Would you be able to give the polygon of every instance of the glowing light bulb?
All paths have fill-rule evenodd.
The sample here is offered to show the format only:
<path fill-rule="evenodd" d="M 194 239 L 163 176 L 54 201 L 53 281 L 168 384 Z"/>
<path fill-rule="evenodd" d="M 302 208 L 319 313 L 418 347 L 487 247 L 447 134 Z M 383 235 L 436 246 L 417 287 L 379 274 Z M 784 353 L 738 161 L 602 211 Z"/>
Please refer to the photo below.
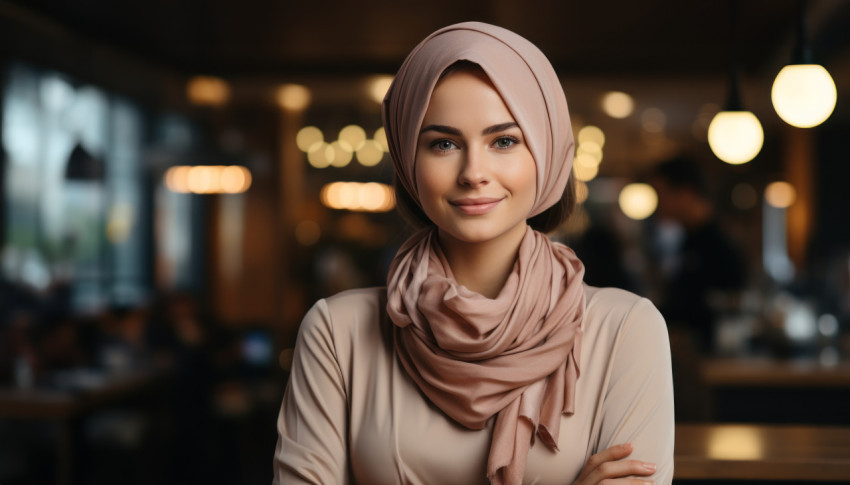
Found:
<path fill-rule="evenodd" d="M 760 123 L 754 114 L 748 111 L 721 111 L 711 121 L 708 131 L 708 143 L 714 154 L 724 162 L 735 165 L 749 162 L 760 152 L 764 139 L 763 131 Z"/>
<path fill-rule="evenodd" d="M 632 114 L 634 107 L 634 102 L 632 97 L 625 93 L 617 91 L 613 91 L 606 94 L 603 99 L 602 104 L 603 110 L 611 117 L 620 119 L 625 118 Z"/>
<path fill-rule="evenodd" d="M 306 108 L 309 104 L 311 100 L 311 95 L 310 91 L 307 87 L 297 84 L 284 84 L 278 88 L 276 95 L 276 99 L 279 106 L 285 110 L 294 111 L 300 111 Z"/>
<path fill-rule="evenodd" d="M 658 201 L 657 193 L 650 185 L 643 183 L 632 183 L 624 187 L 620 193 L 618 200 L 621 211 L 628 217 L 634 220 L 642 220 L 648 217 L 654 213 L 657 207 Z"/>
<path fill-rule="evenodd" d="M 824 122 L 832 113 L 836 105 L 837 93 L 835 84 L 831 76 L 823 66 L 815 64 L 794 64 L 783 67 L 775 78 L 772 88 L 771 97 L 774 108 L 779 116 L 787 123 L 793 126 L 804 128 L 814 127 Z"/>
<path fill-rule="evenodd" d="M 324 141 L 323 135 L 320 129 L 314 126 L 305 126 L 299 130 L 296 136 L 296 144 L 301 151 L 308 152 L 312 146 L 316 143 Z"/>
<path fill-rule="evenodd" d="M 786 208 L 791 206 L 794 202 L 796 198 L 796 192 L 794 188 L 790 183 L 782 181 L 777 181 L 769 184 L 765 190 L 765 200 L 772 206 L 778 208 Z"/>
<path fill-rule="evenodd" d="M 596 143 L 600 148 L 604 147 L 605 141 L 605 136 L 603 131 L 598 127 L 591 125 L 587 125 L 578 132 L 577 140 L 580 145 L 589 142 Z"/>

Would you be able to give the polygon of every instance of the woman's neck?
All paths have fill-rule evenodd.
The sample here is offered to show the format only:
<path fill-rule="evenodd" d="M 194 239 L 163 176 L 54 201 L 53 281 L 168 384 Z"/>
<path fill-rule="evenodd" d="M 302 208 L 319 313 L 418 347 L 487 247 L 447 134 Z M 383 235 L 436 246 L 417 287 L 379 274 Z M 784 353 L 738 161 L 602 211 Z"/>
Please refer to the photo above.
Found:
<path fill-rule="evenodd" d="M 470 290 L 492 299 L 498 295 L 512 271 L 518 255 L 519 248 L 526 232 L 526 226 L 522 226 L 522 230 L 513 230 L 489 241 L 470 243 L 453 238 L 442 231 L 438 231 L 438 240 L 456 281 Z"/>

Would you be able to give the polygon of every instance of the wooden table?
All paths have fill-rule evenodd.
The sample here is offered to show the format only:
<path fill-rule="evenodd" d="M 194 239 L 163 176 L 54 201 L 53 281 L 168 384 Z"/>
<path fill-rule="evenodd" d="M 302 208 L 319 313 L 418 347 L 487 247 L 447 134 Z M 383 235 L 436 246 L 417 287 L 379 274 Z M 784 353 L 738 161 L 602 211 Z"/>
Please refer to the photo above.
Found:
<path fill-rule="evenodd" d="M 676 428 L 675 461 L 675 479 L 780 480 L 822 481 L 850 481 L 850 427 L 777 426 L 773 425 L 687 424 L 678 424 Z"/>
<path fill-rule="evenodd" d="M 850 361 L 842 361 L 835 365 L 825 366 L 813 359 L 803 360 L 783 360 L 751 357 L 749 358 L 712 358 L 702 361 L 700 365 L 700 375 L 704 383 L 711 387 L 770 387 L 793 388 L 850 388 Z"/>

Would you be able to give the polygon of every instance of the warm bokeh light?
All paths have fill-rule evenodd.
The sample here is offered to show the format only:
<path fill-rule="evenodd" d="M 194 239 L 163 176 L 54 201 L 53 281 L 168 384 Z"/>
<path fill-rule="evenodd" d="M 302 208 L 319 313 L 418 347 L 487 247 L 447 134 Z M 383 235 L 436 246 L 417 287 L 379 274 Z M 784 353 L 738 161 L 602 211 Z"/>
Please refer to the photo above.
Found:
<path fill-rule="evenodd" d="M 252 175 L 246 167 L 240 166 L 215 166 L 177 166 L 169 168 L 164 176 L 164 183 L 170 191 L 180 193 L 213 194 L 227 193 L 232 194 L 242 193 L 248 190 L 252 183 Z"/>
<path fill-rule="evenodd" d="M 315 168 L 319 168 L 320 169 L 328 167 L 334 159 L 335 153 L 334 149 L 327 143 L 321 142 L 313 145 L 307 153 L 308 163 Z"/>
<path fill-rule="evenodd" d="M 589 189 L 586 183 L 581 181 L 577 181 L 575 189 L 576 199 L 576 203 L 581 204 L 585 202 L 588 198 L 589 194 Z"/>
<path fill-rule="evenodd" d="M 626 216 L 634 220 L 641 220 L 645 219 L 654 213 L 657 207 L 658 201 L 657 193 L 650 185 L 643 183 L 633 183 L 625 186 L 621 191 L 618 199 L 619 207 Z"/>
<path fill-rule="evenodd" d="M 643 130 L 650 133 L 661 133 L 665 130 L 667 119 L 666 114 L 661 110 L 657 108 L 648 108 L 641 113 L 641 122 Z"/>
<path fill-rule="evenodd" d="M 217 192 L 220 188 L 220 181 L 216 176 L 215 170 L 209 166 L 193 166 L 190 170 L 188 176 L 188 185 L 191 192 L 198 194 L 212 193 Z"/>
<path fill-rule="evenodd" d="M 187 84 L 187 96 L 191 103 L 202 106 L 219 106 L 224 104 L 230 99 L 230 88 L 227 82 L 220 78 L 209 76 L 197 76 L 190 79 Z"/>
<path fill-rule="evenodd" d="M 617 91 L 613 91 L 604 95 L 602 102 L 602 109 L 611 117 L 620 119 L 625 118 L 631 115 L 634 109 L 634 102 L 632 97 L 625 93 Z"/>
<path fill-rule="evenodd" d="M 382 126 L 375 131 L 374 136 L 373 135 L 374 140 L 378 142 L 384 152 L 389 152 L 388 142 L 385 130 Z"/>
<path fill-rule="evenodd" d="M 763 458 L 763 446 L 759 435 L 756 430 L 740 427 L 718 427 L 711 430 L 708 441 L 708 454 L 709 458 L 717 460 L 757 460 Z"/>
<path fill-rule="evenodd" d="M 574 160 L 574 165 L 581 165 L 588 168 L 593 167 L 598 167 L 601 161 L 601 159 L 588 153 L 581 152 L 577 154 Z"/>
<path fill-rule="evenodd" d="M 603 131 L 598 127 L 591 125 L 587 125 L 579 130 L 577 138 L 579 145 L 590 142 L 596 143 L 599 147 L 604 147 L 605 141 L 605 136 Z"/>
<path fill-rule="evenodd" d="M 317 222 L 310 220 L 305 220 L 298 223 L 295 228 L 295 236 L 298 243 L 304 246 L 309 246 L 315 244 L 321 238 L 321 228 Z"/>
<path fill-rule="evenodd" d="M 732 189 L 731 198 L 733 203 L 739 210 L 748 210 L 754 208 L 758 200 L 757 192 L 752 185 L 745 183 L 739 183 Z"/>
<path fill-rule="evenodd" d="M 779 116 L 787 123 L 799 128 L 807 128 L 816 126 L 824 122 L 832 113 L 835 107 L 837 99 L 837 93 L 835 84 L 829 73 L 823 66 L 816 64 L 794 64 L 783 67 L 775 78 L 772 88 L 771 97 L 774 108 Z"/>
<path fill-rule="evenodd" d="M 348 165 L 353 157 L 353 153 L 348 149 L 351 147 L 341 141 L 335 141 L 330 144 L 330 147 L 333 151 L 333 156 L 330 161 L 330 164 L 335 167 L 344 167 Z"/>
<path fill-rule="evenodd" d="M 168 169 L 164 177 L 166 186 L 170 191 L 180 193 L 189 193 L 188 176 L 191 167 L 187 166 L 175 166 Z"/>
<path fill-rule="evenodd" d="M 222 168 L 220 176 L 221 184 L 221 188 L 224 193 L 232 193 L 230 194 L 242 193 L 248 190 L 252 183 L 252 176 L 250 172 L 246 167 L 238 166 L 227 166 Z"/>
<path fill-rule="evenodd" d="M 301 151 L 308 152 L 314 144 L 324 141 L 324 137 L 321 130 L 314 126 L 305 126 L 299 130 L 296 136 L 296 144 Z"/>
<path fill-rule="evenodd" d="M 372 78 L 369 84 L 369 93 L 371 98 L 378 103 L 382 103 L 383 100 L 394 78 L 389 75 L 380 75 Z"/>
<path fill-rule="evenodd" d="M 751 161 L 760 151 L 765 137 L 760 123 L 754 114 L 748 111 L 721 111 L 714 118 L 709 126 L 708 133 L 708 142 L 711 149 L 718 158 L 729 164 L 741 164 Z"/>
<path fill-rule="evenodd" d="M 783 181 L 777 181 L 769 184 L 765 190 L 765 198 L 768 204 L 777 208 L 788 208 L 793 204 L 796 198 L 796 192 L 794 188 L 790 183 Z"/>
<path fill-rule="evenodd" d="M 356 155 L 358 161 L 361 165 L 369 167 L 377 165 L 383 159 L 384 152 L 380 144 L 376 140 L 366 140 L 361 148 L 357 150 Z"/>
<path fill-rule="evenodd" d="M 601 161 L 602 155 L 602 148 L 597 142 L 593 141 L 586 141 L 579 144 L 577 149 L 577 153 L 586 153 L 591 155 L 597 158 Z"/>
<path fill-rule="evenodd" d="M 366 183 L 348 182 L 334 182 L 324 186 L 320 192 L 320 197 L 322 204 L 330 208 L 343 210 L 373 212 L 385 212 L 393 209 L 395 205 L 393 192 L 391 187 L 387 185 L 373 182 Z"/>
<path fill-rule="evenodd" d="M 284 84 L 277 89 L 276 96 L 277 104 L 282 108 L 289 111 L 301 111 L 307 107 L 311 100 L 311 94 L 309 89 L 303 85 L 295 84 Z"/>
<path fill-rule="evenodd" d="M 594 179 L 598 174 L 599 169 L 597 165 L 592 165 L 590 166 L 577 163 L 574 162 L 573 167 L 573 174 L 578 181 L 587 182 Z"/>
<path fill-rule="evenodd" d="M 348 125 L 341 129 L 338 136 L 339 141 L 349 146 L 350 148 L 350 152 L 358 151 L 365 143 L 367 138 L 365 130 L 361 127 L 356 125 Z"/>

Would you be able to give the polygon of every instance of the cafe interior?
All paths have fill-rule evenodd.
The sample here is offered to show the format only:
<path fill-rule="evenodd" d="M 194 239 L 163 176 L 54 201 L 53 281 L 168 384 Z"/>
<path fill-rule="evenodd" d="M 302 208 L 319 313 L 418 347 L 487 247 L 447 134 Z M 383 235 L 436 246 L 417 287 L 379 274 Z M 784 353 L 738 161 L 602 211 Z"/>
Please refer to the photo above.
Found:
<path fill-rule="evenodd" d="M 315 301 L 350 288 L 385 285 L 389 263 L 412 229 L 395 211 L 392 171 L 379 103 L 409 50 L 436 28 L 472 19 L 510 28 L 539 46 L 556 68 L 568 100 L 576 142 L 577 209 L 550 237 L 575 249 L 585 266 L 588 285 L 621 287 L 652 300 L 667 320 L 672 354 L 676 414 L 675 483 L 850 483 L 850 85 L 850 2 L 843 0 L 793 0 L 592 2 L 429 0 L 191 2 L 0 0 L 0 467 L 0 484 L 270 483 L 277 432 L 275 425 L 301 319 Z"/>

